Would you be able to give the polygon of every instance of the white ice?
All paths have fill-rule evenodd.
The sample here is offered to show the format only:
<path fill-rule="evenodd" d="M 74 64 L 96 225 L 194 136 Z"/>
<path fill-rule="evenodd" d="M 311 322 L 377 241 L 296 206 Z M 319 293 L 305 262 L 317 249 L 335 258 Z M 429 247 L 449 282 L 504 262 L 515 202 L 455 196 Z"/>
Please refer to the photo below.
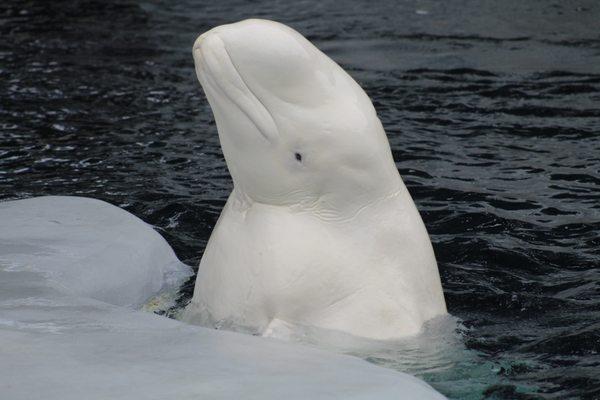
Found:
<path fill-rule="evenodd" d="M 77 197 L 56 197 L 52 196 L 0 203 L 0 263 L 14 271 L 23 270 L 39 272 L 47 278 L 48 285 L 69 294 L 83 296 L 120 306 L 139 307 L 159 291 L 175 286 L 192 274 L 191 269 L 179 261 L 166 241 L 147 224 L 128 212 L 99 200 Z"/>
<path fill-rule="evenodd" d="M 134 309 L 162 291 L 172 290 L 190 275 L 190 269 L 178 261 L 167 242 L 147 224 L 121 209 L 97 200 L 73 197 L 45 197 L 0 203 L 0 391 L 2 399 L 166 399 L 330 399 L 444 399 L 425 383 L 409 375 L 378 367 L 356 358 L 275 340 L 187 325 L 167 318 Z"/>

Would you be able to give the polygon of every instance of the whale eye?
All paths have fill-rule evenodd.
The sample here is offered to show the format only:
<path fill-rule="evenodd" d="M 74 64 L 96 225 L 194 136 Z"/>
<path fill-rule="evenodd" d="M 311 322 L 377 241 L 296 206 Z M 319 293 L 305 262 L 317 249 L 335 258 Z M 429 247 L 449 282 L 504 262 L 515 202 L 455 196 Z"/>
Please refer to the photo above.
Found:
<path fill-rule="evenodd" d="M 295 158 L 298 162 L 302 162 L 302 156 L 301 154 L 296 152 L 295 154 Z"/>

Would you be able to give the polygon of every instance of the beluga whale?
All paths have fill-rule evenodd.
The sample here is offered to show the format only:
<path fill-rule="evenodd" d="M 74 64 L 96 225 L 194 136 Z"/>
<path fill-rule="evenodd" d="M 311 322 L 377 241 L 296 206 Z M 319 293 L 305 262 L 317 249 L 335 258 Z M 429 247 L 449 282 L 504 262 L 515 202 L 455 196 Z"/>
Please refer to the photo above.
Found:
<path fill-rule="evenodd" d="M 369 339 L 391 340 L 419 333 L 426 321 L 447 313 L 436 260 L 428 234 L 418 211 L 397 170 L 384 129 L 368 96 L 352 77 L 299 33 L 286 25 L 268 20 L 251 19 L 214 28 L 201 35 L 192 46 L 196 73 L 213 112 L 222 149 L 234 186 L 208 242 L 200 263 L 193 297 L 181 317 L 188 322 L 266 334 L 279 324 L 315 327 Z"/>

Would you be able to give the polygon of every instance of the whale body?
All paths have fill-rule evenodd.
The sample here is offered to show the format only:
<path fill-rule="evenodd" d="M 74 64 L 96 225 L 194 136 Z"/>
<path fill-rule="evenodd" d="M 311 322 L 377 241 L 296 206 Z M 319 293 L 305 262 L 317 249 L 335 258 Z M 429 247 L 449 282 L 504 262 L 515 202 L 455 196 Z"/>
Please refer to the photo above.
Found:
<path fill-rule="evenodd" d="M 234 184 L 234 188 L 213 231 L 200 264 L 193 298 L 182 318 L 200 324 L 243 329 L 264 335 L 280 324 L 309 326 L 342 332 L 361 337 L 388 340 L 418 333 L 425 321 L 447 313 L 436 261 L 428 235 L 419 213 L 396 168 L 384 129 L 368 96 L 344 70 L 293 29 L 276 22 L 253 19 L 217 27 L 201 35 L 194 44 L 193 51 L 197 75 L 213 111 L 223 152 Z"/>

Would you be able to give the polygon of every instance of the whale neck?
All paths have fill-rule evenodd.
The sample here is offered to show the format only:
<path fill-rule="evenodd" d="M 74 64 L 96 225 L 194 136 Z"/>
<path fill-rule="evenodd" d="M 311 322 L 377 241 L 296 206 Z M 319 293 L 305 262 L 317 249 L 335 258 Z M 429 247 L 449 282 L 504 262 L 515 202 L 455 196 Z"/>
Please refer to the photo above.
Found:
<path fill-rule="evenodd" d="M 413 203 L 412 199 L 399 175 L 393 184 L 383 190 L 372 190 L 342 198 L 336 193 L 324 194 L 320 196 L 308 195 L 301 193 L 287 194 L 277 201 L 270 199 L 257 199 L 248 195 L 241 186 L 235 185 L 229 198 L 231 205 L 238 211 L 245 212 L 254 206 L 271 207 L 288 210 L 293 213 L 300 214 L 310 214 L 324 221 L 348 221 L 353 219 L 362 212 L 369 209 L 373 209 L 386 203 L 391 199 L 398 199 L 402 202 Z"/>

